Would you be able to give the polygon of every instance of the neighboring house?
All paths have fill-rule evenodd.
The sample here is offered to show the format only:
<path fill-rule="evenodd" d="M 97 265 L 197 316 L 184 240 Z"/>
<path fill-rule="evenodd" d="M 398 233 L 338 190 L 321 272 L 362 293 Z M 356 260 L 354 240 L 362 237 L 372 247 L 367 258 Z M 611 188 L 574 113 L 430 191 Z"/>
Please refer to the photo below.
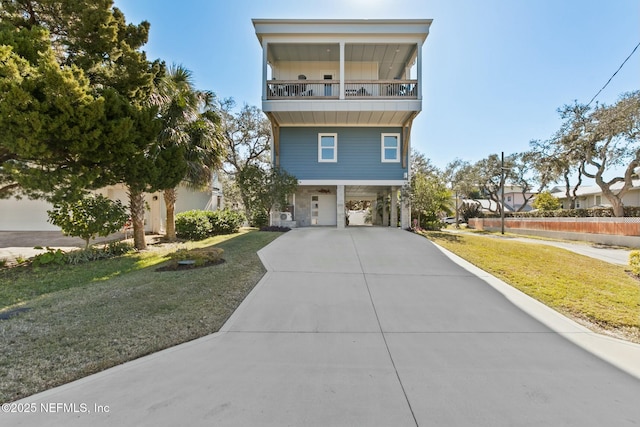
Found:
<path fill-rule="evenodd" d="M 531 205 L 535 192 L 527 192 L 523 195 L 521 186 L 513 185 L 505 185 L 504 190 L 505 199 L 504 200 L 505 208 L 505 212 L 528 211 L 533 209 Z"/>
<path fill-rule="evenodd" d="M 423 88 L 422 79 L 422 47 L 428 34 L 431 20 L 304 20 L 254 19 L 253 24 L 262 48 L 262 109 L 270 120 L 272 128 L 272 162 L 298 178 L 299 188 L 290 198 L 290 205 L 271 219 L 284 225 L 303 226 L 329 225 L 341 228 L 345 226 L 345 203 L 350 200 L 367 200 L 382 204 L 382 216 L 374 219 L 374 224 L 398 224 L 398 192 L 409 181 L 410 134 L 413 121 L 422 108 Z M 404 229 L 410 225 L 409 206 L 403 202 L 401 209 L 401 224 Z"/>
<path fill-rule="evenodd" d="M 461 199 L 459 203 L 460 206 L 465 205 L 479 205 L 482 213 L 487 214 L 494 214 L 499 212 L 499 204 L 492 200 L 488 199 Z M 511 212 L 510 206 L 505 206 L 505 212 Z"/>
<path fill-rule="evenodd" d="M 599 186 L 595 185 L 589 186 L 580 186 L 576 193 L 575 208 L 610 207 L 611 203 L 603 194 Z M 623 200 L 624 206 L 640 206 L 640 180 L 636 178 L 633 182 L 633 187 L 624 195 Z M 550 193 L 561 201 L 563 209 L 569 209 L 571 205 L 571 200 L 566 195 L 566 190 L 564 186 L 556 186 L 550 190 Z M 615 184 L 611 187 L 615 194 L 624 186 L 623 181 Z"/>
<path fill-rule="evenodd" d="M 0 231 L 56 231 L 60 228 L 48 223 L 47 210 L 52 210 L 52 205 L 44 200 L 12 199 L 0 200 Z M 222 208 L 223 201 L 221 191 L 215 186 L 217 181 L 214 176 L 212 188 L 201 190 L 195 190 L 180 186 L 178 190 L 178 195 L 175 212 L 177 213 L 193 209 L 203 209 L 214 210 Z M 145 214 L 145 231 L 155 233 L 165 233 L 166 209 L 162 192 L 145 194 L 146 209 Z M 94 191 L 113 200 L 119 200 L 125 205 L 129 205 L 127 191 L 124 185 L 113 185 Z"/>

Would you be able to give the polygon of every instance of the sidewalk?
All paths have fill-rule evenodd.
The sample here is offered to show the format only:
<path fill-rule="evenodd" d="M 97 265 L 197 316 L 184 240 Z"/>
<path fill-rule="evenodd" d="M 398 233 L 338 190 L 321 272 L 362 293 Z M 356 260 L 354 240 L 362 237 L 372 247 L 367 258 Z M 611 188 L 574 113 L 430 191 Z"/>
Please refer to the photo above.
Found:
<path fill-rule="evenodd" d="M 461 234 L 468 234 L 483 237 L 509 240 L 535 244 L 539 244 L 553 246 L 568 250 L 576 253 L 611 263 L 625 266 L 629 265 L 629 254 L 632 249 L 616 248 L 612 248 L 601 245 L 597 245 L 587 242 L 576 242 L 558 241 L 543 239 L 539 239 L 508 235 L 476 233 L 464 230 L 446 229 L 446 232 Z"/>

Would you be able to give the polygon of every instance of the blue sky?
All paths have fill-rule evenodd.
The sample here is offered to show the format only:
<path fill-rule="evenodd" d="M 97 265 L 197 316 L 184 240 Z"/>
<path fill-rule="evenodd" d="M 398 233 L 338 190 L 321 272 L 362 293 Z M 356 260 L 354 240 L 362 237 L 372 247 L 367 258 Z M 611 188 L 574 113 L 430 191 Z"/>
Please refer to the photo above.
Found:
<path fill-rule="evenodd" d="M 180 63 L 192 71 L 198 88 L 212 90 L 221 98 L 234 97 L 239 107 L 244 103 L 261 107 L 261 49 L 251 22 L 252 18 L 350 19 L 409 18 L 429 18 L 435 20 L 423 48 L 423 112 L 414 120 L 411 144 L 441 168 L 457 157 L 472 162 L 502 151 L 508 154 L 527 150 L 531 139 L 547 139 L 561 126 L 556 109 L 575 100 L 586 104 L 606 82 L 640 41 L 640 0 L 263 0 L 115 0 L 115 5 L 124 12 L 128 22 L 137 23 L 145 19 L 151 23 L 150 39 L 145 49 L 150 59 L 160 58 L 169 63 Z M 640 89 L 640 47 L 596 100 L 611 104 L 624 92 Z"/>

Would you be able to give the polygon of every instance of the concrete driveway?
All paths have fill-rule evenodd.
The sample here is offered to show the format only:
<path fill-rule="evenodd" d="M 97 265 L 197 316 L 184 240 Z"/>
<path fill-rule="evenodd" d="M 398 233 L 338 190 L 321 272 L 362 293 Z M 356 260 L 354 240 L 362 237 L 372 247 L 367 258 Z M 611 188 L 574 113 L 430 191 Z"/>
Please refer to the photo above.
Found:
<path fill-rule="evenodd" d="M 167 350 L 18 402 L 36 405 L 36 414 L 0 414 L 2 425 L 170 426 L 174 425 L 257 426 L 486 426 L 571 425 L 579 426 L 632 425 L 640 423 L 640 380 L 628 373 L 639 367 L 640 346 L 598 337 L 516 292 L 498 290 L 483 278 L 458 265 L 426 239 L 403 231 L 383 228 L 297 229 L 274 241 L 259 254 L 269 271 L 219 333 Z M 610 347 L 622 355 L 620 369 L 583 348 Z M 533 317 L 515 304 L 530 308 Z M 43 411 L 53 405 L 56 413 Z"/>

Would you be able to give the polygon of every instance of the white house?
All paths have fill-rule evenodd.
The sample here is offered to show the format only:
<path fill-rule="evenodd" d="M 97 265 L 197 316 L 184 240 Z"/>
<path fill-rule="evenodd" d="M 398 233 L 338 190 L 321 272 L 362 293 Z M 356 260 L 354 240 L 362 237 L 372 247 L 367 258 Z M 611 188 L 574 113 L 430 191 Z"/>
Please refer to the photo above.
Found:
<path fill-rule="evenodd" d="M 580 186 L 576 193 L 575 208 L 610 207 L 611 203 L 603 194 L 599 186 L 594 185 L 588 186 Z M 624 206 L 640 206 L 640 178 L 633 180 L 633 187 L 624 195 L 623 200 Z M 564 186 L 557 186 L 551 189 L 550 193 L 561 201 L 563 209 L 570 209 L 571 201 L 566 195 L 566 190 Z M 611 187 L 614 192 L 618 191 L 623 187 L 624 183 L 620 182 L 615 184 Z"/>
<path fill-rule="evenodd" d="M 49 223 L 47 211 L 52 209 L 52 205 L 47 201 L 11 198 L 0 200 L 0 231 L 56 231 L 60 229 Z M 215 175 L 211 187 L 201 191 L 190 189 L 183 186 L 179 186 L 175 212 L 177 213 L 194 209 L 213 210 L 222 209 L 224 202 L 221 187 Z M 166 220 L 166 208 L 163 197 L 162 192 L 145 194 L 146 209 L 145 216 L 145 232 L 164 233 Z M 124 205 L 128 205 L 128 197 L 126 189 L 123 185 L 115 185 L 103 188 L 94 192 L 114 200 L 120 200 Z"/>

